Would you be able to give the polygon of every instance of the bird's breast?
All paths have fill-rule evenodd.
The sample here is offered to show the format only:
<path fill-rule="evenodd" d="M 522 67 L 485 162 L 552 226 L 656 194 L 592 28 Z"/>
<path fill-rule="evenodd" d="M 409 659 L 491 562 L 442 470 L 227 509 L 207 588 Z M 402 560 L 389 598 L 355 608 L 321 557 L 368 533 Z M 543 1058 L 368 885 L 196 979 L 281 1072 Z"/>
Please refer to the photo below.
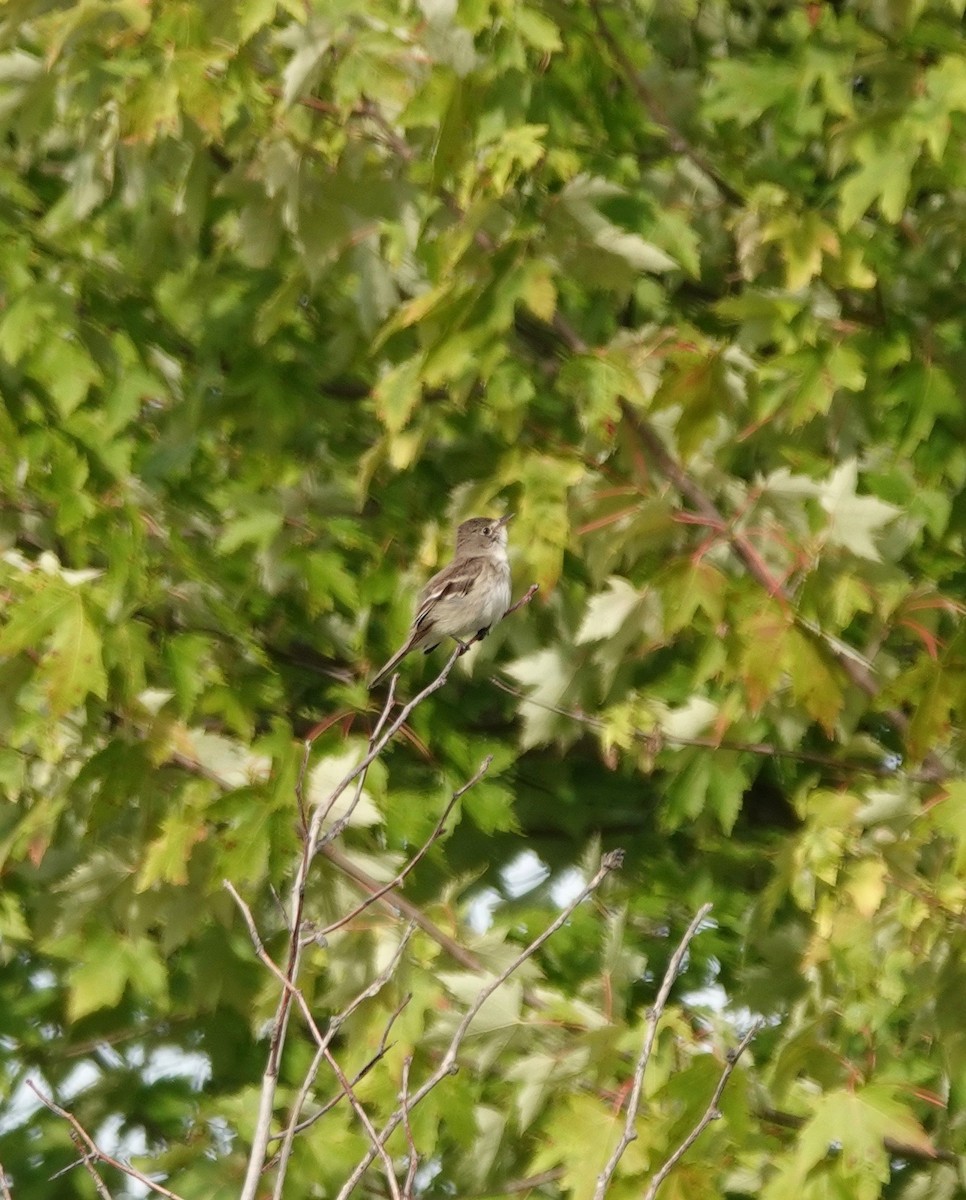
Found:
<path fill-rule="evenodd" d="M 486 607 L 485 620 L 481 627 L 488 627 L 501 620 L 510 605 L 511 591 L 510 569 L 508 564 L 502 564 L 498 580 L 491 591 L 488 603 Z"/>

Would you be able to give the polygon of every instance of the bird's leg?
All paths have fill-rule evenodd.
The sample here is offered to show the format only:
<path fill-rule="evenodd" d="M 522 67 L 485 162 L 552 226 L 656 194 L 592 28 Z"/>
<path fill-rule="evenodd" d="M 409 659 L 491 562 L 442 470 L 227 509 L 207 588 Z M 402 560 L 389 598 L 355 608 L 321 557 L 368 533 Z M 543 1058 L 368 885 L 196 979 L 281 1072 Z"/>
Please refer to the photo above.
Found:
<path fill-rule="evenodd" d="M 465 642 L 458 638 L 454 638 L 458 645 L 461 656 L 467 652 L 476 642 L 481 641 L 487 636 L 490 627 L 486 627 L 477 631 L 474 636 Z"/>

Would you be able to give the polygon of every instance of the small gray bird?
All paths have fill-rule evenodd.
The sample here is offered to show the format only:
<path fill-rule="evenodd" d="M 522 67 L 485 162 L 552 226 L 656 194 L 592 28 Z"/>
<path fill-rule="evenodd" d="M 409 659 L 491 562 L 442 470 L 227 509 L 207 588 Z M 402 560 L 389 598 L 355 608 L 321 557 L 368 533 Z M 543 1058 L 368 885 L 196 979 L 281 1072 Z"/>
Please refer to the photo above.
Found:
<path fill-rule="evenodd" d="M 405 656 L 418 648 L 429 654 L 445 637 L 452 637 L 465 647 L 474 640 L 481 640 L 493 625 L 503 617 L 510 605 L 511 593 L 510 569 L 506 551 L 509 514 L 497 520 L 484 517 L 474 517 L 458 526 L 454 559 L 431 579 L 422 590 L 409 636 L 403 645 L 370 681 L 370 688 L 393 671 Z M 464 640 L 474 635 L 467 644 Z"/>

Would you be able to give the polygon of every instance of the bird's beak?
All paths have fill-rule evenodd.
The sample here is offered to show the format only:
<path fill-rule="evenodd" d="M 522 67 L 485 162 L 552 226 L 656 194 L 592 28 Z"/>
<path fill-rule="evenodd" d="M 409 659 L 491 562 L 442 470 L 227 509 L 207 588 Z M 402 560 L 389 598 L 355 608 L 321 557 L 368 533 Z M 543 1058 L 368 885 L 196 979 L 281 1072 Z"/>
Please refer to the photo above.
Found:
<path fill-rule="evenodd" d="M 497 523 L 497 527 L 504 527 L 508 524 L 515 514 L 509 512 L 499 519 Z"/>

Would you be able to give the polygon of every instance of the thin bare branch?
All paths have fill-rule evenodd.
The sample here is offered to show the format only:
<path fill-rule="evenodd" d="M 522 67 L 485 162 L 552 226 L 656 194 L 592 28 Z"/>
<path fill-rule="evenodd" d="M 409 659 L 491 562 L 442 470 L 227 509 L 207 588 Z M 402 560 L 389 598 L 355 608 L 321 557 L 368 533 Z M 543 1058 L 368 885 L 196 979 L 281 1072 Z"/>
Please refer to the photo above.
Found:
<path fill-rule="evenodd" d="M 654 1004 L 648 1012 L 643 1043 L 634 1071 L 632 1089 L 628 1102 L 624 1128 L 619 1141 L 605 1167 L 598 1176 L 593 1200 L 602 1200 L 620 1161 L 628 1146 L 637 1136 L 635 1128 L 645 1073 L 650 1060 L 659 1022 L 689 946 L 713 906 L 708 902 L 698 910 L 670 959 Z"/>
<path fill-rule="evenodd" d="M 400 1105 L 409 1153 L 407 1173 L 403 1192 L 404 1200 L 412 1200 L 414 1183 L 419 1161 L 419 1156 L 412 1131 L 409 1110 L 409 1075 L 413 1059 L 412 1055 L 408 1055 L 403 1062 L 400 1096 Z"/>
<path fill-rule="evenodd" d="M 1 1163 L 0 1166 L 0 1200 L 12 1200 L 9 1179 Z"/>
<path fill-rule="evenodd" d="M 401 708 L 390 721 L 396 686 L 395 676 L 391 681 L 388 696 L 363 758 L 334 787 L 325 802 L 316 805 L 306 826 L 307 811 L 304 789 L 308 769 L 311 738 L 307 739 L 296 789 L 304 833 L 302 849 L 290 895 L 288 956 L 283 970 L 269 960 L 265 963 L 284 981 L 276 1010 L 247 1167 L 240 1200 L 255 1200 L 268 1151 L 281 1054 L 285 1042 L 293 998 L 305 1005 L 297 984 L 304 943 L 302 928 L 309 871 L 316 854 L 321 852 L 335 863 L 341 858 L 331 844 L 333 837 L 344 828 L 353 809 L 360 799 L 366 772 L 371 764 L 407 723 L 412 712 L 426 699 L 444 686 L 457 660 L 468 647 L 458 644 L 436 678 Z M 323 837 L 323 825 L 340 797 L 355 782 L 357 791 L 348 809 Z M 290 1122 L 280 1159 L 279 1174 L 283 1178 L 291 1143 L 288 1133 L 295 1126 Z M 427 919 L 413 911 L 412 918 L 425 928 Z M 399 898 L 394 908 L 405 911 L 407 905 Z M 375 886 L 369 894 L 380 890 Z M 277 1179 L 276 1190 L 282 1185 Z"/>
<path fill-rule="evenodd" d="M 320 844 L 324 845 L 341 836 L 361 798 L 369 763 L 359 772 L 356 782 L 355 795 L 344 813 L 340 817 L 320 839 Z M 369 740 L 370 747 L 378 740 L 393 707 L 398 677 L 395 673 L 391 678 L 386 698 L 378 719 Z M 333 791 L 323 807 L 319 819 L 319 828 L 325 823 L 345 787 L 340 787 Z"/>
<path fill-rule="evenodd" d="M 556 1167 L 535 1175 L 501 1184 L 499 1192 L 500 1196 L 512 1195 L 531 1191 L 547 1184 L 556 1182 L 564 1176 L 566 1170 L 562 1167 Z M 491 1189 L 485 1192 L 465 1194 L 462 1200 L 489 1200 L 494 1194 Z"/>
<path fill-rule="evenodd" d="M 473 787 L 485 774 L 492 762 L 492 755 L 487 755 L 478 769 L 468 782 L 454 792 L 429 837 L 417 852 L 391 881 L 381 886 L 347 914 L 320 931 L 320 936 L 327 936 L 350 922 L 362 912 L 389 892 L 399 887 L 442 834 L 446 821 L 455 805 L 469 789 Z"/>
<path fill-rule="evenodd" d="M 258 1109 L 244 1182 L 239 1200 L 256 1200 L 261 1175 L 267 1155 L 281 1053 L 285 1041 L 292 1000 L 299 971 L 303 949 L 302 924 L 309 870 L 319 846 L 323 822 L 340 795 L 365 772 L 420 703 L 444 685 L 462 650 L 458 645 L 436 678 L 401 709 L 387 729 L 382 730 L 389 712 L 393 690 L 392 684 L 384 713 L 370 739 L 368 751 L 359 764 L 349 770 L 332 791 L 326 803 L 316 806 L 309 822 L 291 892 L 289 925 L 290 931 L 288 957 L 283 974 L 289 986 L 283 987 L 276 1010 L 266 1067 L 263 1074 Z M 308 754 L 304 754 L 298 787 L 303 788 L 308 762 Z"/>
<path fill-rule="evenodd" d="M 935 770 L 911 771 L 884 763 L 841 759 L 813 752 L 795 750 L 764 742 L 750 742 L 722 737 L 688 737 L 669 734 L 660 729 L 635 729 L 630 731 L 630 736 L 644 744 L 656 743 L 660 746 L 689 747 L 719 751 L 729 751 L 814 765 L 839 774 L 868 775 L 877 778 L 894 778 L 913 783 L 935 783 L 936 779 Z M 602 732 L 606 727 L 606 722 L 585 712 L 539 701 L 528 695 L 523 689 L 495 676 L 494 685 L 503 691 L 529 704 L 569 719 L 587 728 Z"/>
<path fill-rule="evenodd" d="M 268 1057 L 260 1091 L 258 1112 L 240 1200 L 255 1200 L 267 1150 L 278 1077 L 279 1062 L 286 1035 L 294 985 L 302 952 L 301 923 L 306 877 L 311 854 L 308 848 L 311 841 L 311 825 L 305 831 L 289 926 L 289 944 L 287 964 L 282 976 L 285 982 L 280 995 L 273 1024 Z M 300 768 L 295 787 L 295 791 L 303 827 L 307 824 L 304 790 L 313 738 L 305 740 Z"/>
<path fill-rule="evenodd" d="M 110 1200 L 110 1195 L 98 1174 L 93 1168 L 93 1163 L 103 1163 L 138 1181 L 148 1189 L 170 1200 L 184 1200 L 179 1195 L 128 1164 L 102 1151 L 73 1114 L 60 1106 L 42 1092 L 33 1080 L 27 1080 L 27 1085 L 47 1108 L 69 1124 L 72 1138 L 82 1156 L 80 1161 L 91 1174 L 100 1195 Z"/>
<path fill-rule="evenodd" d="M 504 618 L 519 610 L 530 602 L 539 589 L 539 584 L 533 583 L 527 590 L 511 607 L 507 609 Z"/>
<path fill-rule="evenodd" d="M 373 761 L 382 753 L 390 741 L 408 720 L 410 715 L 424 700 L 444 686 L 457 660 L 465 652 L 466 646 L 457 645 L 438 676 L 420 692 L 403 706 L 387 729 L 383 730 L 391 708 L 396 676 L 391 681 L 389 694 L 382 713 L 370 739 L 368 752 L 357 765 L 350 769 L 333 789 L 326 803 L 317 807 L 311 820 L 308 839 L 310 852 L 306 857 L 310 860 L 319 845 L 322 827 L 330 811 L 346 788 L 364 774 Z"/>
<path fill-rule="evenodd" d="M 276 1161 L 276 1175 L 273 1200 L 281 1200 L 288 1166 L 295 1137 L 301 1129 L 306 1128 L 332 1107 L 346 1093 L 341 1093 L 318 1114 L 307 1122 L 300 1122 L 300 1114 L 320 1068 L 325 1051 L 345 1020 L 365 1001 L 374 997 L 395 973 L 415 928 L 410 922 L 386 967 L 338 1014 L 330 1020 L 326 1036 L 318 1045 L 317 1052 L 304 1078 L 290 1116 Z M 389 1029 L 408 1000 L 408 995 L 390 1017 L 377 1055 L 360 1071 L 352 1082 L 357 1082 L 385 1052 L 385 1044 Z M 299 991 L 299 999 L 304 1005 L 304 998 Z"/>
<path fill-rule="evenodd" d="M 79 1166 L 83 1166 L 91 1177 L 94 1188 L 101 1200 L 114 1200 L 105 1182 L 97 1171 L 91 1154 L 86 1149 L 75 1131 L 70 1128 L 70 1136 L 81 1157 L 50 1176 L 49 1182 L 53 1182 L 75 1170 Z"/>
<path fill-rule="evenodd" d="M 295 793 L 301 828 L 303 835 L 307 834 L 308 822 L 304 793 L 304 785 L 313 742 L 311 738 L 306 738 L 303 744 L 302 758 L 295 786 Z"/>
<path fill-rule="evenodd" d="M 324 1055 L 349 1102 L 364 1128 L 373 1148 L 374 1153 L 381 1159 L 385 1172 L 388 1186 L 393 1200 L 402 1200 L 392 1161 L 368 1115 L 355 1093 L 350 1082 L 342 1071 L 331 1052 L 326 1048 Z"/>
<path fill-rule="evenodd" d="M 740 1057 L 761 1028 L 762 1022 L 754 1022 L 734 1050 L 729 1053 L 717 1084 L 707 1107 L 689 1134 L 653 1176 L 644 1195 L 643 1200 L 655 1200 L 657 1192 L 663 1182 L 708 1125 L 721 1117 L 718 1104 L 730 1077 Z"/>
<path fill-rule="evenodd" d="M 298 1003 L 306 1024 L 318 1047 L 322 1048 L 332 1035 L 323 1035 L 314 1019 L 303 994 L 277 965 L 265 949 L 250 908 L 229 880 L 223 880 L 223 885 L 230 894 L 243 915 L 257 956 L 279 981 L 284 989 L 290 992 Z"/>
<path fill-rule="evenodd" d="M 414 904 L 398 893 L 379 896 L 378 903 L 388 910 L 401 914 L 417 925 L 446 951 L 453 960 L 474 973 L 482 972 L 483 966 L 479 958 L 443 931 Z M 342 852 L 333 846 L 325 846 L 321 852 L 328 861 L 365 891 L 374 896 L 383 886 L 373 879 Z"/>
<path fill-rule="evenodd" d="M 536 938 L 498 975 L 480 990 L 476 998 L 463 1015 L 436 1069 L 410 1097 L 406 1112 L 412 1111 L 448 1074 L 455 1072 L 460 1048 L 472 1023 L 488 999 L 551 937 L 566 923 L 579 905 L 598 888 L 609 873 L 620 868 L 623 861 L 623 851 L 616 850 L 605 854 L 595 875 L 574 899 L 565 906 L 551 924 Z M 375 1151 L 370 1149 L 362 1158 L 338 1194 L 336 1200 L 347 1200 L 375 1158 Z M 388 1119 L 380 1137 L 380 1144 L 384 1145 L 403 1120 L 402 1109 L 397 1109 Z"/>
<path fill-rule="evenodd" d="M 477 974 L 485 974 L 485 967 L 479 957 L 441 929 L 415 905 L 400 893 L 382 895 L 377 902 L 386 909 L 405 916 L 436 942 L 456 962 L 467 970 Z M 326 847 L 320 852 L 358 886 L 373 895 L 382 887 L 344 854 L 332 847 Z M 523 991 L 523 1002 L 534 1009 L 543 1008 L 543 1001 L 528 988 Z"/>
<path fill-rule="evenodd" d="M 412 998 L 412 993 L 407 993 L 391 1014 L 383 1031 L 379 1046 L 374 1054 L 356 1073 L 351 1081 L 354 1086 L 371 1071 L 374 1066 L 384 1057 L 389 1047 L 388 1037 L 394 1023 Z M 294 1136 L 312 1126 L 343 1099 L 344 1094 L 340 1091 L 323 1104 L 320 1109 L 310 1116 L 300 1120 L 292 1127 Z M 304 1105 L 314 1077 L 313 1070 L 317 1073 L 318 1067 L 314 1064 L 307 1075 L 293 1109 L 293 1121 Z M 273 1134 L 271 1140 L 282 1140 L 287 1134 L 287 1129 L 285 1134 Z"/>

